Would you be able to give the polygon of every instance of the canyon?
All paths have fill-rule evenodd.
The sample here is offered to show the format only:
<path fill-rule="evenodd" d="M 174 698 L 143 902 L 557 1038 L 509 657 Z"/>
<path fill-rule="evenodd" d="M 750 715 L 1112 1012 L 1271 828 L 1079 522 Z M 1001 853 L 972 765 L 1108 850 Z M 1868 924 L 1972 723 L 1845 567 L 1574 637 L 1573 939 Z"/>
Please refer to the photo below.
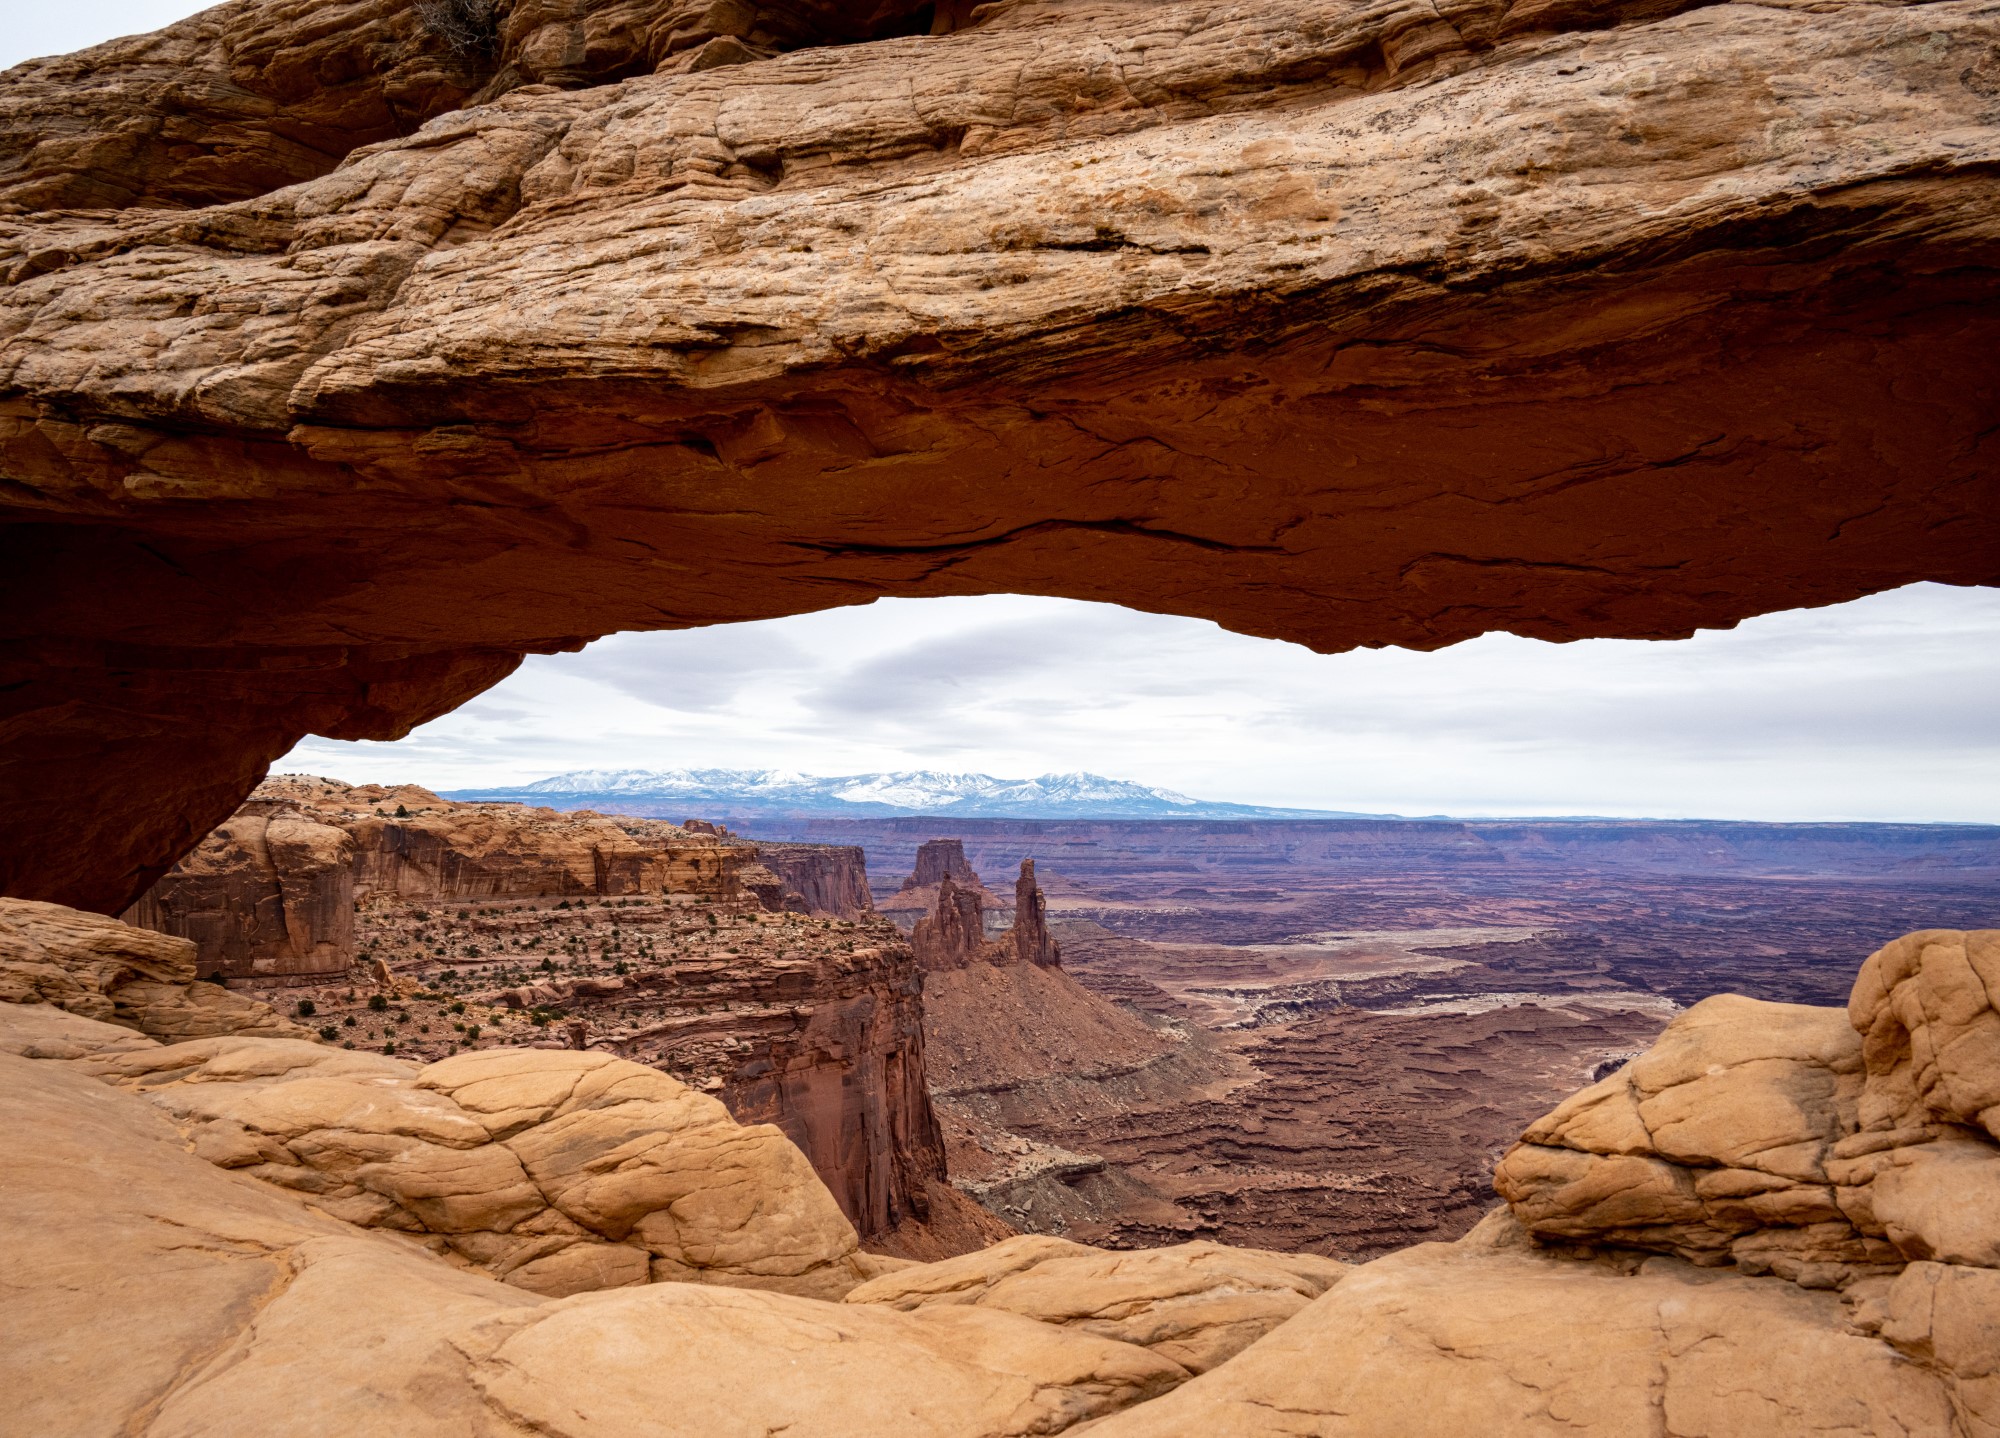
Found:
<path fill-rule="evenodd" d="M 758 1435 L 1568 1435 L 2000 1433 L 2000 953 L 1990 828 L 1579 823 L 831 826 L 511 809 L 267 772 L 302 736 L 394 740 L 545 655 L 618 631 L 727 623 L 906 595 L 1045 593 L 1184 614 L 1317 648 L 1438 647 L 1480 634 L 1665 638 L 1910 583 L 1999 584 L 2000 19 L 1980 0 L 1752 5 L 1616 0 L 1003 0 L 995 5 L 654 0 L 233 0 L 170 27 L 0 73 L 0 1191 L 12 1248 L 0 1356 L 16 1423 L 58 1434 Z M 917 846 L 957 838 L 926 907 Z"/>
<path fill-rule="evenodd" d="M 1976 923 L 2000 904 L 2000 830 L 1980 826 L 1778 825 L 1625 821 L 1248 821 L 782 820 L 744 817 L 746 831 L 858 844 L 868 853 L 881 909 L 904 926 L 933 907 L 946 874 L 989 915 L 1010 869 L 1034 855 L 1069 994 L 1024 995 L 977 970 L 989 990 L 956 1010 L 927 1009 L 934 1091 L 954 1178 L 1015 1227 L 1118 1248 L 1201 1239 L 1363 1258 L 1469 1231 L 1493 1203 L 1492 1166 L 1535 1113 L 1647 1045 L 1677 1012 L 1719 991 L 1821 1005 L 1843 996 L 1848 954 L 1883 943 L 1926 914 Z"/>
<path fill-rule="evenodd" d="M 1196 1240 L 1131 1254 L 1030 1234 L 930 1263 L 876 1253 L 862 1243 L 794 1144 L 657 1070 L 604 1054 L 500 1047 L 419 1064 L 291 1036 L 259 1005 L 203 1038 L 152 1037 L 126 1012 L 90 1018 L 134 971 L 186 996 L 194 943 L 50 904 L 0 899 L 0 971 L 39 981 L 0 998 L 0 1107 L 10 1125 L 0 1209 L 24 1242 L 0 1319 L 0 1369 L 18 1381 L 22 1421 L 60 1433 L 308 1432 L 393 1423 L 397 1432 L 703 1433 L 795 1429 L 846 1438 L 894 1430 L 982 1438 L 1089 1428 L 1114 1435 L 1645 1431 L 1986 1434 L 2000 1418 L 1992 1359 L 2000 1326 L 2000 933 L 1929 930 L 1900 937 L 1864 962 L 1844 1010 L 1718 995 L 1676 1016 L 1651 1045 L 1533 1122 L 1503 1156 L 1495 1180 L 1506 1199 L 1456 1243 L 1423 1243 L 1361 1265 Z M 112 1382 L 40 1382 L 96 1340 L 113 1287 L 125 1332 Z M 661 1368 L 683 1370 L 670 1413 L 658 1404 Z"/>
<path fill-rule="evenodd" d="M 926 1087 L 919 970 L 902 935 L 871 912 L 858 850 L 773 845 L 769 856 L 703 821 L 690 825 L 447 801 L 420 787 L 353 786 L 301 775 L 275 778 L 127 912 L 133 923 L 195 942 L 204 974 L 293 1015 L 325 1041 L 420 1061 L 525 1044 L 599 1052 L 637 1060 L 717 1097 L 740 1122 L 773 1122 L 794 1141 L 862 1236 L 886 1248 L 940 1257 L 980 1238 L 1009 1233 L 946 1184 L 943 1148 Z M 295 943 L 300 933 L 323 935 L 309 951 Z M 267 835 L 308 835 L 285 848 Z"/>

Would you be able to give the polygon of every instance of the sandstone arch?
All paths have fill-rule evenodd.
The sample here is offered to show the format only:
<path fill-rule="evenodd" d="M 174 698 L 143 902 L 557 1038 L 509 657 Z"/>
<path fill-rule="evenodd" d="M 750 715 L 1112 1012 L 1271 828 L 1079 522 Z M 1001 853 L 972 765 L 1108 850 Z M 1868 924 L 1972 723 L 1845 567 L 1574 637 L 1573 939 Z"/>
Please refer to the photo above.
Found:
<path fill-rule="evenodd" d="M 0 754 L 0 891 L 115 912 L 226 814 L 300 735 L 392 738 L 497 681 L 526 653 L 570 649 L 604 632 L 760 618 L 878 597 L 1013 590 L 1113 600 L 1318 646 L 1443 645 L 1476 634 L 1675 636 L 1773 609 L 1837 601 L 1914 580 L 1999 583 L 2000 22 L 1968 0 L 1905 7 L 1471 3 L 1171 5 L 1145 0 L 1015 0 L 968 13 L 964 29 L 618 80 L 619 66 L 515 89 L 297 176 L 229 175 L 229 147 L 203 151 L 207 191 L 12 189 L 0 219 Z M 158 102 L 99 52 L 0 76 L 0 177 L 44 174 L 17 116 L 68 95 L 75 154 L 144 129 Z M 238 0 L 277 22 L 311 7 Z"/>

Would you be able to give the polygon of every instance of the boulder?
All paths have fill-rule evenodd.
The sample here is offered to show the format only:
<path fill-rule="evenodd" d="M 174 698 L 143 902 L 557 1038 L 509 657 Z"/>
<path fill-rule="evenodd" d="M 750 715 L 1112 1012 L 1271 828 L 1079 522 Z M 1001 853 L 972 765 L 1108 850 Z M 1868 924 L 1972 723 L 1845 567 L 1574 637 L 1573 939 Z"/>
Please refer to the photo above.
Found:
<path fill-rule="evenodd" d="M 8 1422 L 20 1431 L 76 1438 L 197 1438 L 252 1432 L 271 1438 L 322 1438 L 330 1432 L 440 1438 L 533 1431 L 562 1438 L 741 1438 L 789 1430 L 842 1438 L 904 1433 L 933 1438 L 1043 1436 L 1163 1392 L 1185 1374 L 1147 1350 L 996 1311 L 907 1312 L 838 1305 L 776 1293 L 673 1284 L 553 1299 L 456 1266 L 390 1235 L 358 1230 L 279 1190 L 190 1155 L 168 1117 L 138 1094 L 105 1086 L 72 1063 L 0 1055 L 0 1225 L 17 1240 L 0 1309 L 0 1377 L 12 1395 Z M 211 1055 L 203 1082 L 221 1088 L 217 1064 L 257 1071 L 276 1093 L 292 1055 L 282 1046 Z M 75 1043 L 104 1026 L 62 1015 Z"/>
<path fill-rule="evenodd" d="M 232 1034 L 261 1034 L 305 1039 L 310 1031 L 278 1016 L 268 1005 L 237 995 L 218 985 L 196 981 L 196 946 L 186 939 L 164 935 L 102 916 L 51 904 L 0 898 L 0 1004 L 50 1004 L 81 1016 L 116 1024 L 168 1041 Z"/>
<path fill-rule="evenodd" d="M 771 1125 L 737 1125 L 720 1103 L 653 1069 L 596 1052 L 509 1049 L 474 1051 L 421 1068 L 392 1058 L 288 1040 L 233 1038 L 175 1044 L 89 1058 L 84 1066 L 107 1081 L 141 1094 L 178 1125 L 199 1157 L 306 1197 L 316 1208 L 354 1224 L 418 1235 L 439 1254 L 537 1292 L 560 1294 L 653 1281 L 722 1283 L 834 1298 L 878 1271 L 801 1152 Z"/>
<path fill-rule="evenodd" d="M 964 1307 L 1005 1311 L 1145 1347 L 1196 1375 L 1214 1368 L 1301 1311 L 1351 1271 L 1351 1265 L 1313 1255 L 1231 1248 L 1204 1241 L 1135 1252 L 1108 1251 L 1048 1236 L 1024 1235 L 958 1258 L 898 1270 L 849 1291 L 845 1302 L 883 1305 L 909 1312 Z"/>
<path fill-rule="evenodd" d="M 1956 1432 L 1951 1383 L 1877 1338 L 1854 1331 L 1838 1296 L 1655 1257 L 1636 1270 L 1536 1253 L 1521 1244 L 1494 1246 L 1495 1226 L 1487 1225 L 1456 1245 L 1422 1244 L 1360 1266 L 1314 1305 L 1230 1361 L 1138 1411 L 1113 1417 L 1091 1431 L 1091 1438 L 1462 1438 L 1472 1435 L 1547 1438 L 1624 1438 L 1646 1433 L 1699 1434 L 1706 1438 L 1853 1438 Z"/>
<path fill-rule="evenodd" d="M 1650 1050 L 1533 1123 L 1495 1169 L 1495 1186 L 1530 1232 L 1542 1240 L 1667 1251 L 1701 1264 L 1735 1263 L 1754 1272 L 1772 1270 L 1807 1285 L 1834 1286 L 1917 1259 L 2000 1267 L 2000 1146 L 1991 1137 L 2000 1093 L 2000 1028 L 1984 975 L 2000 990 L 2000 932 L 1924 931 L 1887 945 L 1864 964 L 1847 1011 L 1716 996 L 1677 1016 Z"/>

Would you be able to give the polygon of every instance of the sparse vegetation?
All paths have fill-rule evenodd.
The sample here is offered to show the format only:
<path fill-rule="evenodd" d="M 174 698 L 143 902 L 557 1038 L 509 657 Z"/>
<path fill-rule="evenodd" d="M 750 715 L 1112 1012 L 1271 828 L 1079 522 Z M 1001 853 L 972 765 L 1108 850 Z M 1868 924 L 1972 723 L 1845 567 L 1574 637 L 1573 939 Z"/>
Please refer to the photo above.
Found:
<path fill-rule="evenodd" d="M 498 49 L 500 9 L 494 0 L 416 0 L 415 11 L 424 28 L 444 41 L 454 53 L 467 57 L 489 57 Z"/>

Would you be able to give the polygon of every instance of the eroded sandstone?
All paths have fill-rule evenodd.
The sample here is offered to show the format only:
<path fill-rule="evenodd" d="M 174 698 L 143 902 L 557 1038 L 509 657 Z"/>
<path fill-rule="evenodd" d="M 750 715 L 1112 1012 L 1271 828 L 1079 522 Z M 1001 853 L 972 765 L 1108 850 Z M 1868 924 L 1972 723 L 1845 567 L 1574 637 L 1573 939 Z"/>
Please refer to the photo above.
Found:
<path fill-rule="evenodd" d="M 100 916 L 45 903 L 0 899 L 0 1004 L 47 1004 L 69 1013 L 122 1026 L 165 1041 L 244 1033 L 303 1039 L 308 1031 L 281 1017 L 268 1006 L 197 978 L 197 946 L 184 939 L 158 934 Z"/>
<path fill-rule="evenodd" d="M 1907 935 L 1865 962 L 1847 1011 L 1716 996 L 1679 1015 L 1650 1050 L 1532 1125 L 1496 1169 L 1495 1185 L 1528 1231 L 1544 1240 L 1664 1251 L 1699 1263 L 1775 1272 L 1810 1287 L 1843 1286 L 1920 1260 L 2000 1269 L 2000 1148 L 1985 1118 L 2000 1080 L 2000 1019 L 1992 999 L 2000 969 L 2000 933 L 1935 930 Z"/>
<path fill-rule="evenodd" d="M 349 153 L 337 170 L 262 193 L 264 155 L 198 143 L 189 164 L 218 172 L 201 209 L 28 209 L 0 222 L 0 473 L 6 480 L 4 891 L 117 911 L 219 821 L 299 735 L 392 738 L 502 677 L 516 660 L 616 630 L 757 618 L 893 594 L 1041 592 L 1169 609 L 1315 645 L 1443 644 L 1478 633 L 1666 635 L 1913 581 L 1994 582 L 1993 531 L 1995 22 L 1978 0 L 1899 6 L 1422 4 L 1262 6 L 1046 0 L 984 8 L 965 28 L 565 90 L 530 85 Z M 166 41 L 11 72 L 0 102 L 31 114 L 52 92 L 98 95 L 80 134 L 153 134 L 154 93 L 118 78 L 141 52 L 192 74 L 208 63 Z M 575 6 L 651 36 L 676 5 Z M 258 3 L 279 47 L 306 46 L 305 11 Z M 6 162 L 50 174 L 17 127 Z M 403 62 L 362 48 L 378 79 Z"/>
<path fill-rule="evenodd" d="M 418 786 L 360 786 L 292 774 L 266 781 L 246 807 L 157 883 L 127 917 L 198 940 L 202 973 L 220 973 L 310 1017 L 323 1038 L 419 1060 L 521 1044 L 593 1049 L 650 1064 L 718 1097 L 740 1121 L 777 1124 L 801 1148 L 863 1236 L 930 1258 L 1005 1234 L 944 1184 L 944 1156 L 926 1089 L 918 974 L 906 944 L 867 909 L 865 867 L 857 850 L 781 844 L 771 861 L 808 886 L 809 898 L 763 867 L 761 850 L 697 820 L 687 825 L 502 804 L 454 803 Z M 297 835 L 317 838 L 305 861 L 275 862 Z M 847 920 L 804 917 L 826 907 L 855 909 Z M 308 951 L 301 936 L 337 938 Z"/>

